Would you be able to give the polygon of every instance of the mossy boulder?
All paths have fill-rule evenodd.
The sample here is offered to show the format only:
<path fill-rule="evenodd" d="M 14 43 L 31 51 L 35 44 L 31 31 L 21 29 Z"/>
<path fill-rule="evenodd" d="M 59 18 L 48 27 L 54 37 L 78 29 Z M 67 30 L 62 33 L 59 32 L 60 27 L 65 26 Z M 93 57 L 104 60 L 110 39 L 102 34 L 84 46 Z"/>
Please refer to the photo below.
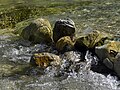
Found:
<path fill-rule="evenodd" d="M 57 41 L 56 46 L 57 50 L 60 51 L 67 51 L 75 49 L 74 48 L 74 41 L 71 40 L 70 36 L 65 36 L 61 38 Z"/>
<path fill-rule="evenodd" d="M 59 66 L 61 64 L 61 60 L 59 56 L 51 53 L 44 52 L 42 53 L 36 53 L 32 55 L 34 56 L 32 56 L 30 61 L 30 65 L 35 66 L 37 66 L 41 68 L 45 68 L 52 65 L 57 66 Z"/>
<path fill-rule="evenodd" d="M 108 68 L 114 70 L 120 77 L 120 69 L 119 71 L 120 65 L 120 42 L 116 41 L 111 41 L 106 44 L 102 46 L 98 47 L 95 48 L 95 52 L 99 58 Z"/>
<path fill-rule="evenodd" d="M 34 19 L 27 19 L 29 20 L 25 20 L 20 22 L 15 25 L 15 27 L 14 34 L 19 35 L 21 35 L 22 32 L 25 27 L 29 26 Z"/>
<path fill-rule="evenodd" d="M 26 40 L 28 40 L 34 43 L 38 43 L 45 42 L 43 43 L 52 42 L 52 31 L 51 26 L 48 20 L 41 18 L 39 18 L 37 19 L 32 22 L 22 30 L 21 36 Z"/>
<path fill-rule="evenodd" d="M 53 38 L 54 42 L 57 42 L 60 38 L 65 36 L 69 36 L 73 37 L 75 33 L 75 23 L 70 19 L 62 19 L 64 20 L 61 19 L 57 21 L 56 21 L 55 25 L 53 29 Z"/>
<path fill-rule="evenodd" d="M 89 49 L 92 50 L 94 50 L 95 46 L 99 46 L 103 45 L 106 39 L 110 38 L 109 35 L 108 35 L 105 33 L 95 30 L 93 30 L 93 31 L 89 33 L 84 35 L 84 34 L 79 37 L 76 41 L 75 46 L 76 49 L 80 51 L 85 51 Z"/>

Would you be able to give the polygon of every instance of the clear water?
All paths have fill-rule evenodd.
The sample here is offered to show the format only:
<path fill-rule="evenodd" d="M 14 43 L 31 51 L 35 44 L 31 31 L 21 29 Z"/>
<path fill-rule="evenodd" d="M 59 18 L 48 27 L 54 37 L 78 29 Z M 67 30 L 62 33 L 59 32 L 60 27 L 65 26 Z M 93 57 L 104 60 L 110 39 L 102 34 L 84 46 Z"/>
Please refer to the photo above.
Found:
<path fill-rule="evenodd" d="M 64 57 L 63 60 L 63 64 L 62 64 L 60 69 L 59 70 L 54 67 L 48 67 L 44 72 L 46 73 L 43 75 L 37 75 L 38 70 L 34 69 L 30 70 L 28 74 L 30 75 L 22 74 L 17 74 L 10 76 L 4 77 L 2 73 L 2 71 L 0 71 L 0 90 L 120 90 L 119 86 L 120 84 L 116 77 L 109 75 L 105 76 L 99 73 L 94 72 L 90 70 L 89 69 L 92 60 L 96 62 L 97 62 L 97 58 L 93 57 L 88 53 L 85 58 L 87 62 L 86 61 L 86 65 L 79 64 L 77 65 L 81 68 L 80 69 L 76 74 L 75 69 L 76 65 L 75 61 L 69 68 L 69 72 L 64 71 L 64 69 L 67 65 L 66 59 Z M 89 27 L 99 30 L 108 32 L 114 34 L 116 34 L 120 32 L 120 27 L 119 23 L 120 15 L 120 1 L 118 0 L 117 0 L 89 0 L 93 2 L 90 5 L 80 6 L 79 5 L 67 11 L 59 13 L 60 14 L 52 14 L 45 16 L 41 16 L 49 19 L 52 24 L 53 25 L 56 19 L 69 17 L 70 18 L 74 20 L 76 24 L 77 31 L 76 33 L 78 34 L 83 30 Z M 47 50 L 48 46 L 40 44 L 38 44 L 34 46 L 26 47 L 21 45 L 20 42 L 22 41 L 11 42 L 10 37 L 9 35 L 0 35 L 0 67 L 3 68 L 2 66 L 7 64 L 11 66 L 13 62 L 15 66 L 29 64 L 30 56 L 31 58 L 32 53 L 37 51 L 40 50 L 41 52 Z M 46 5 L 52 2 L 57 2 L 54 0 L 4 0 L 0 0 L 0 8 L 1 10 L 15 5 L 16 4 L 22 3 L 27 4 L 42 5 Z M 72 55 L 74 56 L 70 59 L 77 61 L 79 60 L 80 54 L 81 53 L 75 52 L 73 50 Z M 68 3 L 69 2 L 73 2 L 78 1 L 80 0 L 58 0 L 58 2 Z M 55 75 L 59 72 L 64 72 L 62 76 L 59 76 Z M 56 53 L 56 51 L 52 49 L 52 53 Z M 65 7 L 63 6 L 59 6 L 63 8 Z M 83 0 L 81 1 L 85 1 L 87 0 Z M 63 55 L 60 56 L 63 57 Z"/>

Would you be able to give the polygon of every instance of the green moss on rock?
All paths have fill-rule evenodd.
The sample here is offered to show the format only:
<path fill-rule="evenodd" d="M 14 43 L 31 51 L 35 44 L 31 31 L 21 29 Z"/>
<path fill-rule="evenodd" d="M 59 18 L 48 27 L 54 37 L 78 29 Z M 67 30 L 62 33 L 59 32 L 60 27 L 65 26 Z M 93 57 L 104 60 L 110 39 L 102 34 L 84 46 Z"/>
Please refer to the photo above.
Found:
<path fill-rule="evenodd" d="M 48 20 L 41 18 L 37 18 L 39 19 L 36 19 L 33 21 L 27 26 L 22 30 L 21 36 L 26 40 L 28 40 L 34 43 L 46 43 L 50 42 L 48 43 L 52 42 L 52 29 L 50 24 Z"/>

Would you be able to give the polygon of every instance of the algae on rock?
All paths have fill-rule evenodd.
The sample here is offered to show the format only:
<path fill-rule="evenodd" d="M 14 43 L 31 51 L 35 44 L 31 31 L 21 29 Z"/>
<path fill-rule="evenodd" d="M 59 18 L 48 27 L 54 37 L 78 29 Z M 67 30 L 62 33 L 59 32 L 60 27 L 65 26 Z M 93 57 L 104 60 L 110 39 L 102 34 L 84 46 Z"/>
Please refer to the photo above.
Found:
<path fill-rule="evenodd" d="M 44 42 L 45 43 L 50 42 L 48 43 L 52 42 L 52 29 L 50 24 L 48 20 L 41 18 L 37 18 L 39 19 L 36 19 L 23 29 L 21 35 L 25 40 L 28 40 L 32 42 L 33 43 L 39 43 Z"/>

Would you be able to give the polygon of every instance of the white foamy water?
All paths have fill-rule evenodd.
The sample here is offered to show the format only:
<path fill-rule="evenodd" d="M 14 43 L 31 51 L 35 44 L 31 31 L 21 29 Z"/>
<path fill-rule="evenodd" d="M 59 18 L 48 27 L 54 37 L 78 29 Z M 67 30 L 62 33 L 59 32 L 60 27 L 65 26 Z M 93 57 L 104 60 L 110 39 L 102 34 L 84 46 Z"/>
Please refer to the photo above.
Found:
<path fill-rule="evenodd" d="M 91 63 L 96 64 L 97 62 L 97 58 L 92 56 L 91 55 L 89 52 L 87 52 L 85 57 L 86 61 L 86 63 L 79 63 L 81 55 L 80 54 L 82 53 L 75 51 L 71 51 L 70 53 L 71 58 L 64 58 L 64 54 L 60 56 L 63 57 L 63 64 L 62 64 L 60 69 L 58 69 L 54 67 L 48 67 L 45 71 L 44 69 L 45 74 L 43 75 L 35 75 L 34 73 L 38 72 L 35 70 L 32 71 L 30 76 L 22 75 L 15 75 L 8 77 L 0 77 L 0 90 L 120 90 L 119 85 L 119 81 L 117 81 L 117 78 L 110 75 L 105 76 L 99 73 L 94 72 L 90 70 L 91 64 Z M 17 43 L 9 43 L 9 39 L 8 41 L 3 40 L 3 38 L 0 38 L 1 53 L 0 54 L 1 62 L 7 62 L 7 63 L 12 61 L 17 64 L 18 63 L 25 63 L 23 64 L 29 63 L 30 58 L 33 52 L 39 51 L 42 52 L 47 50 L 47 48 L 50 48 L 54 54 L 56 51 L 46 45 L 40 44 L 33 46 L 29 47 L 25 47 L 20 45 Z M 73 60 L 72 64 L 69 64 L 68 59 L 71 59 L 72 62 Z M 76 67 L 79 67 L 79 71 L 78 69 L 76 73 Z M 59 75 L 58 73 L 60 73 L 60 77 Z M 68 68 L 67 69 L 67 70 L 64 69 Z"/>

